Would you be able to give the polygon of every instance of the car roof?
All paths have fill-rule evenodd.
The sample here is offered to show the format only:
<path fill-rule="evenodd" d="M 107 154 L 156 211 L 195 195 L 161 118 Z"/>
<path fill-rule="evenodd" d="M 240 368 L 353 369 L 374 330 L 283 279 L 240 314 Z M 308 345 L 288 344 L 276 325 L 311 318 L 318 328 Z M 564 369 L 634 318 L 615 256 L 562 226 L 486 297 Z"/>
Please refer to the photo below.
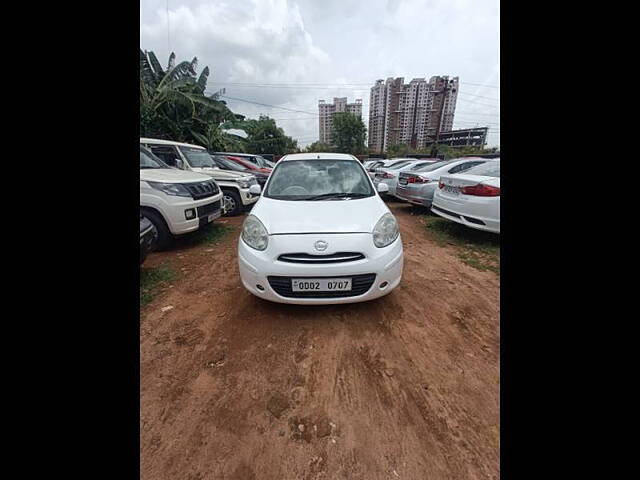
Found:
<path fill-rule="evenodd" d="M 349 154 L 339 153 L 333 153 L 319 152 L 317 153 L 307 153 L 289 154 L 284 156 L 280 159 L 278 163 L 285 161 L 298 160 L 314 160 L 318 159 L 337 160 L 351 160 L 360 161 L 354 156 Z"/>
<path fill-rule="evenodd" d="M 205 148 L 199 145 L 190 144 L 186 143 L 160 139 L 148 138 L 140 137 L 140 143 L 149 143 L 169 145 L 182 146 L 196 148 L 206 150 Z"/>
<path fill-rule="evenodd" d="M 221 155 L 240 156 L 262 156 L 259 154 L 243 153 L 223 152 L 213 152 L 214 154 Z"/>

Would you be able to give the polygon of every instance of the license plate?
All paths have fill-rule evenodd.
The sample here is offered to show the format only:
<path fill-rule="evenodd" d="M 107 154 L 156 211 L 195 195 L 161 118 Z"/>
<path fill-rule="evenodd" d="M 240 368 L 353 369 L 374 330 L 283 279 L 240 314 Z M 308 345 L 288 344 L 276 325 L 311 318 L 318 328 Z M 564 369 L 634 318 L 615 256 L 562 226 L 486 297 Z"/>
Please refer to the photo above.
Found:
<path fill-rule="evenodd" d="M 408 182 L 406 178 L 400 178 L 399 180 L 399 184 L 402 185 L 407 185 Z"/>
<path fill-rule="evenodd" d="M 297 292 L 301 292 L 318 291 L 322 292 L 333 291 L 351 291 L 352 278 L 304 278 L 294 279 L 292 281 L 292 291 Z"/>
<path fill-rule="evenodd" d="M 455 186 L 451 186 L 445 185 L 443 189 L 446 192 L 455 195 L 459 195 L 459 187 Z"/>
<path fill-rule="evenodd" d="M 207 216 L 207 222 L 209 223 L 213 221 L 221 216 L 221 211 L 219 210 Z"/>

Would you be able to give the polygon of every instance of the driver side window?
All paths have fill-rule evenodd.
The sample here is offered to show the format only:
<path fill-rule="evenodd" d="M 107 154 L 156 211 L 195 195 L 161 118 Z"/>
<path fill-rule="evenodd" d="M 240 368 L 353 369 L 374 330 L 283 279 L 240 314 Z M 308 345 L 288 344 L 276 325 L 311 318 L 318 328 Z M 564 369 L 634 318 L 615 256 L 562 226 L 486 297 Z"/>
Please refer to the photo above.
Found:
<path fill-rule="evenodd" d="M 176 163 L 175 160 L 180 157 L 175 147 L 170 145 L 151 145 L 151 143 L 148 147 L 152 152 L 166 163 L 172 167 L 176 167 Z"/>

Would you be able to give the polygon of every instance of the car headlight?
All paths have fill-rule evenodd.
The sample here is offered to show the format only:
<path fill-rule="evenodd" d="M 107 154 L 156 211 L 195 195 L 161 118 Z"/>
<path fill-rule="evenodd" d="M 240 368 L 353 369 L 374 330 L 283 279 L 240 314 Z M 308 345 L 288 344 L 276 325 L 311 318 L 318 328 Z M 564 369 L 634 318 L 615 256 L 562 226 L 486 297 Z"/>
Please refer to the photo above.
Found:
<path fill-rule="evenodd" d="M 399 229 L 396 221 L 394 217 L 391 213 L 385 213 L 380 219 L 375 226 L 372 233 L 375 246 L 379 248 L 385 247 L 394 242 L 399 235 Z"/>
<path fill-rule="evenodd" d="M 251 186 L 252 182 L 252 178 L 250 177 L 246 177 L 238 179 L 238 183 L 240 187 L 240 188 L 245 189 L 249 188 Z"/>
<path fill-rule="evenodd" d="M 248 215 L 243 224 L 242 237 L 243 241 L 250 247 L 261 251 L 266 249 L 268 244 L 268 235 L 265 227 L 255 215 Z"/>
<path fill-rule="evenodd" d="M 148 184 L 153 188 L 161 191 L 168 195 L 188 197 L 192 196 L 187 188 L 181 184 L 169 183 L 155 182 L 147 181 Z"/>

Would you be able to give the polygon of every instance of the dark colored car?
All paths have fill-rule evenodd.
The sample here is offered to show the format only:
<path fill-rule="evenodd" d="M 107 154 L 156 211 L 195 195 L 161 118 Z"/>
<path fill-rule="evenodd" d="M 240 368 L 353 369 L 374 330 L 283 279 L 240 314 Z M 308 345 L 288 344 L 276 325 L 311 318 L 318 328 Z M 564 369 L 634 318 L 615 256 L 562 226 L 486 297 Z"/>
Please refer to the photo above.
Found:
<path fill-rule="evenodd" d="M 149 252 L 153 251 L 156 245 L 158 233 L 155 227 L 149 219 L 140 214 L 140 265 L 144 262 Z"/>
<path fill-rule="evenodd" d="M 260 155 L 254 154 L 241 153 L 221 152 L 214 152 L 215 155 L 220 155 L 224 156 L 229 157 L 239 158 L 246 162 L 253 164 L 260 168 L 266 168 L 271 169 L 275 167 L 275 163 L 270 161 L 266 159 Z"/>
<path fill-rule="evenodd" d="M 233 156 L 225 156 L 225 158 L 243 167 L 248 169 L 253 174 L 257 177 L 259 173 L 268 177 L 271 173 L 272 169 L 270 168 L 263 168 L 259 167 L 252 163 L 242 158 Z"/>
<path fill-rule="evenodd" d="M 257 181 L 262 188 L 264 186 L 269 176 L 269 174 L 256 169 L 252 169 L 247 167 L 224 156 L 216 155 L 212 155 L 212 158 L 216 164 L 221 170 L 225 170 L 244 173 L 254 175 Z"/>

